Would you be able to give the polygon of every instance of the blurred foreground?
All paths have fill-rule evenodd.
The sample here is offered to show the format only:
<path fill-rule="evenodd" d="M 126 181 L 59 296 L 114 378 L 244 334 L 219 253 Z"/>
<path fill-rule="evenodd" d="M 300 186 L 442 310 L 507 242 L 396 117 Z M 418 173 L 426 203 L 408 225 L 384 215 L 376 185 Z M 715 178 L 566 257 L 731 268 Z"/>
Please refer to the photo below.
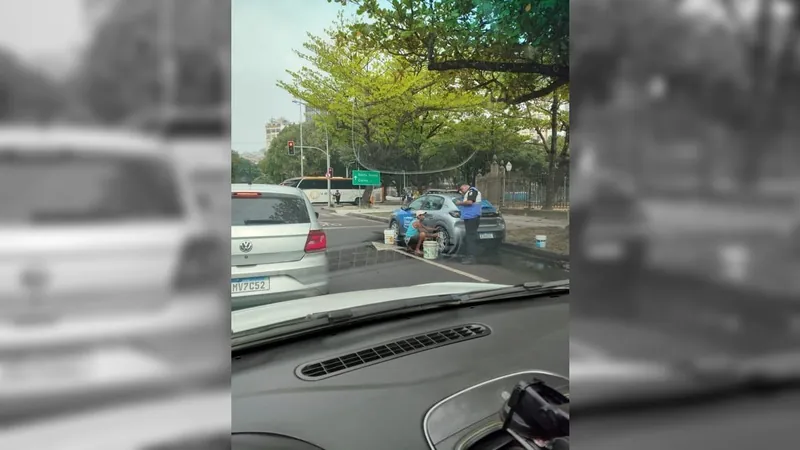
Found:
<path fill-rule="evenodd" d="M 137 1 L 57 2 L 64 19 L 78 21 L 66 30 L 89 30 L 86 45 L 67 46 L 81 39 L 39 30 L 39 53 L 33 54 L 22 32 L 17 40 L 6 33 L 7 47 L 0 49 L 0 187 L 0 309 L 0 424 L 0 448 L 128 448 L 132 449 L 217 448 L 228 442 L 230 424 L 228 299 L 227 295 L 229 147 L 227 92 L 229 5 L 217 2 Z M 0 15 L 18 22 L 41 24 L 35 10 L 3 1 Z M 53 55 L 67 56 L 76 63 L 59 65 Z M 55 6 L 54 1 L 36 0 L 43 11 Z"/>
<path fill-rule="evenodd" d="M 800 300 L 800 155 L 797 151 L 798 83 L 800 19 L 797 2 L 772 1 L 690 2 L 616 0 L 609 2 L 576 1 L 571 3 L 572 83 L 574 146 L 571 194 L 572 220 L 571 248 L 575 298 L 571 305 L 573 354 L 572 369 L 575 404 L 637 399 L 654 407 L 576 423 L 574 441 L 582 443 L 601 429 L 615 444 L 599 442 L 597 448 L 644 447 L 644 429 L 656 434 L 648 448 L 665 448 L 677 439 L 684 444 L 702 443 L 704 449 L 788 440 L 790 427 L 754 410 L 782 410 L 783 396 L 737 403 L 756 386 L 800 379 L 798 351 Z M 753 423 L 770 420 L 771 437 L 751 438 L 736 431 L 738 424 Z M 697 402 L 712 401 L 703 395 L 719 391 L 727 403 L 721 408 L 739 412 L 721 415 Z M 715 428 L 723 415 L 732 432 Z"/>

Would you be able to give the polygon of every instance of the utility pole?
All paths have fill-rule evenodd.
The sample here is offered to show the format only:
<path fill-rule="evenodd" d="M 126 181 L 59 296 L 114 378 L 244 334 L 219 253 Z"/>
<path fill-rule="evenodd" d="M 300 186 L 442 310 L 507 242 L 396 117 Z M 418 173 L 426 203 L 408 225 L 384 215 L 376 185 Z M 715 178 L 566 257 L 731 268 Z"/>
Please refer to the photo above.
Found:
<path fill-rule="evenodd" d="M 159 39 L 161 84 L 162 88 L 160 105 L 162 120 L 166 122 L 169 118 L 170 113 L 176 101 L 176 86 L 175 81 L 177 69 L 177 63 L 174 51 L 174 45 L 172 32 L 175 22 L 175 2 L 172 0 L 162 0 L 159 2 L 160 8 L 158 34 Z"/>
<path fill-rule="evenodd" d="M 299 124 L 300 128 L 300 154 L 301 168 L 300 166 L 301 173 L 301 177 L 305 176 L 304 175 L 304 171 L 303 140 L 303 120 L 304 122 L 303 113 L 303 102 L 297 100 L 293 100 L 294 103 L 298 104 L 300 113 L 299 120 L 300 120 Z"/>

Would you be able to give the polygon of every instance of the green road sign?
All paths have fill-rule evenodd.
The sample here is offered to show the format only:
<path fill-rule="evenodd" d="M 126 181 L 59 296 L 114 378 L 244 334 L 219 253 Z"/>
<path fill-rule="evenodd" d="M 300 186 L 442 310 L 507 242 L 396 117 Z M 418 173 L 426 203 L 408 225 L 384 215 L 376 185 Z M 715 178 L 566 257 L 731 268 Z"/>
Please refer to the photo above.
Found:
<path fill-rule="evenodd" d="M 356 186 L 378 186 L 381 184 L 380 177 L 380 172 L 372 171 L 354 170 L 352 173 L 352 184 Z"/>

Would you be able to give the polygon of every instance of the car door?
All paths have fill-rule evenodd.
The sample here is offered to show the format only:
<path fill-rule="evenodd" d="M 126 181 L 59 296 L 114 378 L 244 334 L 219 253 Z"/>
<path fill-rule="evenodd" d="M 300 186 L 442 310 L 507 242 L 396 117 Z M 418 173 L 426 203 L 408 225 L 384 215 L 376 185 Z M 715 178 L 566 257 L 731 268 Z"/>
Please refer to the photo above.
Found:
<path fill-rule="evenodd" d="M 428 195 L 421 208 L 427 212 L 427 216 L 425 221 L 425 225 L 431 227 L 444 226 L 451 221 L 446 220 L 452 217 L 444 210 L 445 198 L 440 195 Z"/>
<path fill-rule="evenodd" d="M 413 219 L 414 217 L 415 211 L 424 209 L 422 207 L 425 201 L 425 196 L 423 196 L 410 203 L 408 207 L 397 212 L 397 219 L 400 225 L 400 235 L 404 235 L 407 228 Z"/>

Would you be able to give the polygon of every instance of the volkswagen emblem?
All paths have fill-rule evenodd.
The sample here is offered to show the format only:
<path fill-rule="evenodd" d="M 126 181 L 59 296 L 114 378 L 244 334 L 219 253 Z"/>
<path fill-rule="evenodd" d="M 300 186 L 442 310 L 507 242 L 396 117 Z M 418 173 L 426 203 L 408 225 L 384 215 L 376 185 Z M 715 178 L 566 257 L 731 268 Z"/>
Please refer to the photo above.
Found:
<path fill-rule="evenodd" d="M 248 253 L 252 250 L 253 246 L 251 241 L 243 241 L 239 246 L 240 251 L 244 253 Z"/>

